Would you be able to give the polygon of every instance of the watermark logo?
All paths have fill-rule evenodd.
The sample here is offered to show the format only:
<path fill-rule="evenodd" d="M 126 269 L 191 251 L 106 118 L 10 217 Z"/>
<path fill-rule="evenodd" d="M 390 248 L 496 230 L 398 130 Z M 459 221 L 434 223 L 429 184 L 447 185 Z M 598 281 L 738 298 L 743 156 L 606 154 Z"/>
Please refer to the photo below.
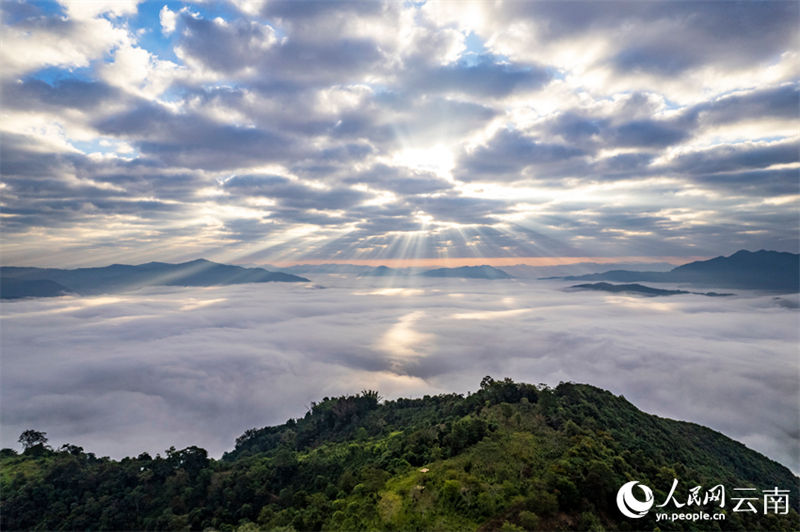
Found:
<path fill-rule="evenodd" d="M 694 486 L 688 489 L 679 489 L 679 480 L 674 478 L 669 492 L 662 503 L 656 505 L 651 488 L 637 481 L 629 481 L 618 490 L 616 501 L 620 512 L 626 517 L 636 519 L 644 517 L 651 509 L 655 508 L 656 521 L 706 521 L 710 520 L 721 521 L 726 519 L 726 487 L 720 484 L 704 489 L 703 486 Z M 789 512 L 789 505 L 790 490 L 776 488 L 761 490 L 763 504 L 756 488 L 733 488 L 733 496 L 729 498 L 731 503 L 736 502 L 730 512 L 758 513 L 784 515 Z M 717 511 L 708 512 L 709 507 Z M 634 491 L 638 486 L 639 492 Z"/>
<path fill-rule="evenodd" d="M 647 486 L 639 483 L 638 481 L 630 481 L 623 485 L 618 491 L 616 501 L 619 509 L 624 516 L 631 518 L 641 518 L 650 510 L 654 503 L 654 498 L 652 490 Z M 634 488 L 638 485 L 644 496 L 644 500 L 639 500 L 634 494 Z"/>

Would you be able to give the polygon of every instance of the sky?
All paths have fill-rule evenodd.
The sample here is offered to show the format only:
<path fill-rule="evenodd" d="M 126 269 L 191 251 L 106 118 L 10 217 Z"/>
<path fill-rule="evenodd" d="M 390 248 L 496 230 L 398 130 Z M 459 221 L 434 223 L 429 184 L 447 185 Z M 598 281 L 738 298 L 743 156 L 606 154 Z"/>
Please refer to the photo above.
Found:
<path fill-rule="evenodd" d="M 695 258 L 729 254 L 739 249 L 798 251 L 800 4 L 796 2 L 338 2 L 231 0 L 227 2 L 41 1 L 1 2 L 0 208 L 3 264 L 69 267 L 203 258 L 241 264 L 418 260 L 468 263 L 549 258 Z"/>
<path fill-rule="evenodd" d="M 716 298 L 687 294 L 660 299 L 561 290 L 564 282 L 550 281 L 402 278 L 314 277 L 321 290 L 297 283 L 274 283 L 204 288 L 155 287 L 135 292 L 100 296 L 28 299 L 6 304 L 0 325 L 3 360 L 0 376 L 0 446 L 18 448 L 17 436 L 29 427 L 46 432 L 55 448 L 66 442 L 83 446 L 89 452 L 118 458 L 198 444 L 216 457 L 233 448 L 235 439 L 249 428 L 278 424 L 304 415 L 312 401 L 376 388 L 385 399 L 477 390 L 484 375 L 553 386 L 562 381 L 584 382 L 621 394 L 644 412 L 706 425 L 800 472 L 800 435 L 797 295 L 782 296 L 741 293 L 734 297 Z"/>

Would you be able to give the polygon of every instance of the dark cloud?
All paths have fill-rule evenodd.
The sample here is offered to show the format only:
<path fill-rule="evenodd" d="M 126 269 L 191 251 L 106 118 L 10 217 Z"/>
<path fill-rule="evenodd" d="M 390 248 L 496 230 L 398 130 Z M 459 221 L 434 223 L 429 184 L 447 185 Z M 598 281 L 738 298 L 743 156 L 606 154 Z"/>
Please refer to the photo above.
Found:
<path fill-rule="evenodd" d="M 156 104 L 143 103 L 136 108 L 104 119 L 94 125 L 103 133 L 137 141 L 137 146 L 143 154 L 157 158 L 167 164 L 179 167 L 200 168 L 220 170 L 245 165 L 285 160 L 297 154 L 297 148 L 293 140 L 285 135 L 265 129 L 245 127 L 215 122 L 198 114 L 176 114 Z"/>
<path fill-rule="evenodd" d="M 692 152 L 679 156 L 669 164 L 671 170 L 685 173 L 690 175 L 712 173 L 729 172 L 733 170 L 739 170 L 757 168 L 763 168 L 773 165 L 793 163 L 800 161 L 800 144 L 796 141 L 785 141 L 768 144 L 762 144 L 744 143 L 736 145 L 724 145 L 705 150 Z"/>
<path fill-rule="evenodd" d="M 426 197 L 409 198 L 409 203 L 421 209 L 426 213 L 432 215 L 436 220 L 451 221 L 463 224 L 490 224 L 499 221 L 498 217 L 507 212 L 510 206 L 508 202 L 500 200 L 493 200 L 461 196 L 444 196 Z"/>
<path fill-rule="evenodd" d="M 661 2 L 571 2 L 566 4 L 557 2 L 511 3 L 500 12 L 506 22 L 529 20 L 535 25 L 543 42 L 567 40 L 585 34 L 618 35 L 611 44 L 617 50 L 609 61 L 619 72 L 642 71 L 667 77 L 682 73 L 691 68 L 707 65 L 738 67 L 772 59 L 796 43 L 796 21 L 800 13 L 798 5 L 792 2 Z"/>
<path fill-rule="evenodd" d="M 302 80 L 308 84 L 339 82 L 350 77 L 355 78 L 347 81 L 359 81 L 362 76 L 378 66 L 384 57 L 377 42 L 367 39 L 336 35 L 331 35 L 335 42 L 305 39 L 292 33 L 279 40 L 273 28 L 255 21 L 237 20 L 224 24 L 195 17 L 184 13 L 181 18 L 185 30 L 178 45 L 182 53 L 211 69 L 228 74 L 236 74 L 247 68 L 252 72 L 247 77 L 262 77 L 269 81 Z"/>
<path fill-rule="evenodd" d="M 800 104 L 800 88 L 796 85 L 788 85 L 780 87 L 751 91 L 741 94 L 729 95 L 710 102 L 705 102 L 694 107 L 689 113 L 699 113 L 703 124 L 717 125 L 749 120 L 774 118 L 789 120 L 796 118 Z"/>
<path fill-rule="evenodd" d="M 692 120 L 682 117 L 678 120 L 663 120 L 645 119 L 625 120 L 626 116 L 637 115 L 642 102 L 636 102 L 637 98 L 631 98 L 615 115 L 602 117 L 582 114 L 574 111 L 566 111 L 547 121 L 543 129 L 553 135 L 559 136 L 567 143 L 581 146 L 585 149 L 594 151 L 601 147 L 619 147 L 661 148 L 678 143 L 691 137 L 693 133 L 693 125 Z"/>
<path fill-rule="evenodd" d="M 515 130 L 504 129 L 499 131 L 485 146 L 480 146 L 473 151 L 462 156 L 457 173 L 458 178 L 465 181 L 497 180 L 506 181 L 521 180 L 524 176 L 520 173 L 528 166 L 544 166 L 584 155 L 583 151 L 577 148 L 562 144 L 555 144 L 538 141 Z"/>
<path fill-rule="evenodd" d="M 1 88 L 4 100 L 11 108 L 31 110 L 36 109 L 69 108 L 90 111 L 105 103 L 112 101 L 126 100 L 119 90 L 110 86 L 103 82 L 68 79 L 58 80 L 52 85 L 36 79 L 28 79 L 24 81 L 3 83 Z"/>
<path fill-rule="evenodd" d="M 345 183 L 359 183 L 368 185 L 374 188 L 391 191 L 403 195 L 409 195 L 426 194 L 443 191 L 452 188 L 452 184 L 431 172 L 417 171 L 402 167 L 392 167 L 382 164 L 378 164 L 366 170 L 348 175 L 341 180 Z"/>
<path fill-rule="evenodd" d="M 675 144 L 687 138 L 690 134 L 686 130 L 654 120 L 637 120 L 620 125 L 612 130 L 610 140 L 612 145 L 627 147 L 663 147 Z"/>
<path fill-rule="evenodd" d="M 224 182 L 223 186 L 224 190 L 241 196 L 270 198 L 276 200 L 280 206 L 299 209 L 332 210 L 347 209 L 356 205 L 368 197 L 365 193 L 349 188 L 339 188 L 327 190 L 316 189 L 298 182 L 279 176 L 246 175 L 232 177 Z"/>
<path fill-rule="evenodd" d="M 326 0 L 308 0 L 301 3 L 289 0 L 270 0 L 262 7 L 261 15 L 267 18 L 275 17 L 288 22 L 297 21 L 306 21 L 323 17 L 338 17 L 353 16 L 358 17 L 379 15 L 386 10 L 385 2 L 374 0 L 363 0 L 353 1 L 345 0 L 334 2 Z"/>
<path fill-rule="evenodd" d="M 792 195 L 800 193 L 800 183 L 797 169 L 784 169 L 782 170 L 758 170 L 734 172 L 724 172 L 709 174 L 692 174 L 691 181 L 711 188 L 722 190 L 731 195 L 742 195 L 759 197 L 770 196 Z M 770 218 L 777 223 L 777 214 L 772 214 Z"/>
<path fill-rule="evenodd" d="M 410 68 L 407 82 L 411 89 L 420 90 L 427 92 L 453 92 L 485 97 L 500 97 L 505 96 L 517 90 L 530 90 L 540 88 L 552 78 L 552 74 L 545 68 L 538 66 L 518 65 L 496 62 L 495 56 L 483 55 L 468 62 L 464 60 L 453 64 L 438 67 L 434 69 L 422 68 Z"/>

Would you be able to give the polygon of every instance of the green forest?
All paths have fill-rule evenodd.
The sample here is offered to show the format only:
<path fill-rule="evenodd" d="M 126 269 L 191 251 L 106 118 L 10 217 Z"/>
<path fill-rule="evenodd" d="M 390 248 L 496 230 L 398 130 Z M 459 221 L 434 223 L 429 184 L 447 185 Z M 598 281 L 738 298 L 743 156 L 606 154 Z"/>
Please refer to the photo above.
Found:
<path fill-rule="evenodd" d="M 375 390 L 313 402 L 306 415 L 277 426 L 248 430 L 236 440 L 235 448 L 216 461 L 202 448 L 169 449 L 154 457 L 146 453 L 117 461 L 98 457 L 73 444 L 51 449 L 44 433 L 29 429 L 20 438 L 24 451 L 0 450 L 0 530 L 153 530 L 184 529 L 232 531 L 266 530 L 295 531 L 328 530 L 663 530 L 800 530 L 798 479 L 785 467 L 706 427 L 644 414 L 623 397 L 588 385 L 563 383 L 553 388 L 485 377 L 476 392 L 383 401 Z M 674 500 L 686 505 L 678 511 L 673 504 L 651 510 L 636 520 L 622 515 L 615 500 L 621 485 L 634 480 L 652 488 L 656 506 L 668 500 L 675 478 Z M 697 506 L 686 504 L 690 488 L 724 485 L 726 501 Z M 723 521 L 656 521 L 660 511 L 725 513 Z M 787 510 L 764 512 L 762 489 L 790 490 Z M 756 488 L 755 512 L 734 511 L 735 488 Z"/>

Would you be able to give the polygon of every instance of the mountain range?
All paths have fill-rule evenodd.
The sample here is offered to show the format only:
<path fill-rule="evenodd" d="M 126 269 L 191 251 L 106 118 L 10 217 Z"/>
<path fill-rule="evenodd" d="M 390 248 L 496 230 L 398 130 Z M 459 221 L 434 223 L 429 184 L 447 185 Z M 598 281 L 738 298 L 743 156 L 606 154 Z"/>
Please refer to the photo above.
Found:
<path fill-rule="evenodd" d="M 792 253 L 761 250 L 756 252 L 741 250 L 727 257 L 720 256 L 706 261 L 698 261 L 679 266 L 667 272 L 658 272 L 617 270 L 585 275 L 560 277 L 560 279 L 575 281 L 607 281 L 627 283 L 643 282 L 662 283 L 675 283 L 702 286 L 763 290 L 781 292 L 798 292 L 800 288 L 800 255 Z"/>
<path fill-rule="evenodd" d="M 465 266 L 448 268 L 428 269 L 428 270 L 417 268 L 404 268 L 398 269 L 381 266 L 375 268 L 361 273 L 360 276 L 420 276 L 425 277 L 448 278 L 485 279 L 491 280 L 500 279 L 511 279 L 512 276 L 500 269 L 487 265 L 482 265 L 478 266 Z"/>
<path fill-rule="evenodd" d="M 0 297 L 7 299 L 30 297 L 56 296 L 71 293 L 84 295 L 131 290 L 154 285 L 183 286 L 207 286 L 269 282 L 309 282 L 307 278 L 285 273 L 268 271 L 261 268 L 247 268 L 216 263 L 202 259 L 176 264 L 154 262 L 138 265 L 113 264 L 105 267 L 69 269 L 0 266 Z"/>

